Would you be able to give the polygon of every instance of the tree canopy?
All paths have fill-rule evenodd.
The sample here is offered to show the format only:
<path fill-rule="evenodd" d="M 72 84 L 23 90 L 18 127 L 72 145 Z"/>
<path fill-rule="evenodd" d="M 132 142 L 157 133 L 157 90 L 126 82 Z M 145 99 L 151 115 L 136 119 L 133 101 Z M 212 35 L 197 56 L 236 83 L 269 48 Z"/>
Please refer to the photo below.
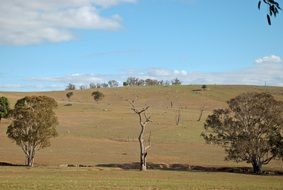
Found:
<path fill-rule="evenodd" d="M 17 145 L 21 147 L 26 156 L 26 164 L 29 166 L 33 166 L 34 157 L 36 151 L 44 148 L 50 146 L 50 138 L 57 136 L 56 126 L 58 125 L 58 120 L 53 109 L 57 107 L 57 102 L 52 98 L 44 96 L 27 96 L 17 101 L 14 109 L 12 115 L 13 119 L 12 124 L 8 126 L 7 133 L 8 137 L 15 141 Z"/>
<path fill-rule="evenodd" d="M 9 106 L 9 102 L 7 98 L 5 97 L 0 97 L 0 123 L 2 118 L 6 118 L 8 115 L 10 110 Z"/>
<path fill-rule="evenodd" d="M 204 125 L 205 130 L 202 134 L 207 143 L 211 143 L 219 145 L 225 148 L 227 155 L 226 159 L 238 162 L 244 161 L 253 165 L 254 173 L 262 173 L 262 165 L 267 164 L 273 159 L 283 157 L 283 136 L 282 138 L 283 130 L 283 102 L 275 100 L 272 95 L 265 93 L 244 93 L 228 101 L 229 108 L 214 110 L 212 115 L 209 115 Z"/>
<path fill-rule="evenodd" d="M 91 94 L 96 102 L 98 103 L 98 101 L 102 99 L 103 97 L 104 99 L 104 94 L 102 92 L 98 91 L 93 91 L 95 92 L 91 92 L 93 93 Z"/>

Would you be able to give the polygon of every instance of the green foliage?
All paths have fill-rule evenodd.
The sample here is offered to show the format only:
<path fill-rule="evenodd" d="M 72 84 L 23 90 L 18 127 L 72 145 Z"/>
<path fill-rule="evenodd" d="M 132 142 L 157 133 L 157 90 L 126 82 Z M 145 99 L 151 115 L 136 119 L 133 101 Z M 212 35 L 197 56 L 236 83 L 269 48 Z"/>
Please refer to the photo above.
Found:
<path fill-rule="evenodd" d="M 58 125 L 58 120 L 53 109 L 57 107 L 57 102 L 52 98 L 45 96 L 27 96 L 17 101 L 15 108 L 12 115 L 13 119 L 12 124 L 8 126 L 7 133 L 8 137 L 15 141 L 17 145 L 21 147 L 26 156 L 26 164 L 32 167 L 35 154 L 36 151 L 50 146 L 50 138 L 57 136 L 56 126 Z"/>
<path fill-rule="evenodd" d="M 269 8 L 269 12 L 267 14 L 267 20 L 269 25 L 271 25 L 271 18 L 272 16 L 276 17 L 279 13 L 279 10 L 281 10 L 279 3 L 274 0 L 260 0 L 258 3 L 258 9 L 262 8 L 261 7 L 261 3 L 264 2 Z"/>
<path fill-rule="evenodd" d="M 91 92 L 93 93 L 91 94 L 96 102 L 98 103 L 98 101 L 103 99 L 104 98 L 104 94 L 102 92 L 98 91 L 93 91 L 95 92 Z"/>
<path fill-rule="evenodd" d="M 2 118 L 6 118 L 8 115 L 10 110 L 9 106 L 9 102 L 7 98 L 5 97 L 0 97 L 0 122 Z"/>
<path fill-rule="evenodd" d="M 207 143 L 211 143 L 223 146 L 227 154 L 226 160 L 233 160 L 237 162 L 245 161 L 252 164 L 255 173 L 261 173 L 262 164 L 268 164 L 273 159 L 283 157 L 282 151 L 283 143 L 283 139 L 282 135 L 283 129 L 283 102 L 275 100 L 270 94 L 264 93 L 244 93 L 229 101 L 228 102 L 229 109 L 220 109 L 214 110 L 212 115 L 209 115 L 204 126 L 205 130 L 202 134 Z"/>

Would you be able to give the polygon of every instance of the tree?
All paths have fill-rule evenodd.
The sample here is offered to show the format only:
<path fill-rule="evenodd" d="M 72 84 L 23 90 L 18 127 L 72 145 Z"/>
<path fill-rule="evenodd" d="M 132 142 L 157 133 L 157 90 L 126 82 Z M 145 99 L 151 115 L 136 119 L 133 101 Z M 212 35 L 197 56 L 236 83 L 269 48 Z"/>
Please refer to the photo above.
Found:
<path fill-rule="evenodd" d="M 90 83 L 89 85 L 90 89 L 92 89 L 96 88 L 96 84 L 94 83 Z"/>
<path fill-rule="evenodd" d="M 10 110 L 9 106 L 9 102 L 7 98 L 5 97 L 0 97 L 0 122 L 1 124 L 1 119 L 4 118 L 6 118 L 8 115 Z"/>
<path fill-rule="evenodd" d="M 115 80 L 112 80 L 108 81 L 108 84 L 110 88 L 117 87 L 119 86 L 119 83 Z"/>
<path fill-rule="evenodd" d="M 204 92 L 207 88 L 207 85 L 202 85 L 201 87 Z"/>
<path fill-rule="evenodd" d="M 273 159 L 283 157 L 283 139 L 282 135 L 283 129 L 283 102 L 275 100 L 270 94 L 264 93 L 244 93 L 228 101 L 229 108 L 214 110 L 212 115 L 209 115 L 204 126 L 205 130 L 202 134 L 207 143 L 211 143 L 223 146 L 227 154 L 226 160 L 233 160 L 237 162 L 241 162 L 244 161 L 252 164 L 254 173 L 260 174 L 262 171 L 262 165 L 267 164 Z"/>
<path fill-rule="evenodd" d="M 149 106 L 144 107 L 140 109 L 137 109 L 135 103 L 134 99 L 133 101 L 129 101 L 132 110 L 138 115 L 140 127 L 141 127 L 141 130 L 138 138 L 140 146 L 140 170 L 142 171 L 146 171 L 147 167 L 146 162 L 147 152 L 148 150 L 151 146 L 151 142 L 150 140 L 151 134 L 149 135 L 148 146 L 145 146 L 144 139 L 145 128 L 150 121 L 151 123 L 150 116 L 147 115 L 146 112 L 149 108 Z"/>
<path fill-rule="evenodd" d="M 67 92 L 69 93 L 66 93 L 66 97 L 68 98 L 68 101 L 70 101 L 70 99 L 73 95 L 75 93 L 71 92 Z"/>
<path fill-rule="evenodd" d="M 102 88 L 107 88 L 108 86 L 108 84 L 106 83 L 101 83 Z"/>
<path fill-rule="evenodd" d="M 261 7 L 261 3 L 264 2 L 269 8 L 269 10 L 267 14 L 267 20 L 269 25 L 271 25 L 271 18 L 272 16 L 276 17 L 277 15 L 278 13 L 279 15 L 279 10 L 281 10 L 280 6 L 278 2 L 274 0 L 259 0 L 258 5 L 258 7 L 259 11 Z"/>
<path fill-rule="evenodd" d="M 177 78 L 176 78 L 171 81 L 172 85 L 181 85 L 181 81 Z"/>
<path fill-rule="evenodd" d="M 77 87 L 73 84 L 71 83 L 70 82 L 66 88 L 66 90 L 75 90 L 76 88 Z"/>
<path fill-rule="evenodd" d="M 95 92 L 91 92 L 93 93 L 91 94 L 96 102 L 98 103 L 98 101 L 102 99 L 103 97 L 104 99 L 104 94 L 102 92 L 98 91 L 93 91 Z"/>
<path fill-rule="evenodd" d="M 87 86 L 83 85 L 80 85 L 80 90 L 82 91 L 87 89 Z"/>
<path fill-rule="evenodd" d="M 137 86 L 138 84 L 139 79 L 135 77 L 128 77 L 126 83 L 130 86 Z"/>
<path fill-rule="evenodd" d="M 50 146 L 50 138 L 57 136 L 56 126 L 58 125 L 58 120 L 53 109 L 57 107 L 57 102 L 52 98 L 44 96 L 27 96 L 19 100 L 18 100 L 13 111 L 12 116 L 12 124 L 8 126 L 6 134 L 7 133 L 8 137 L 15 141 L 17 145 L 21 147 L 26 156 L 26 166 L 33 166 L 36 151 Z"/>
<path fill-rule="evenodd" d="M 123 82 L 123 86 L 128 86 L 130 85 L 126 82 Z"/>

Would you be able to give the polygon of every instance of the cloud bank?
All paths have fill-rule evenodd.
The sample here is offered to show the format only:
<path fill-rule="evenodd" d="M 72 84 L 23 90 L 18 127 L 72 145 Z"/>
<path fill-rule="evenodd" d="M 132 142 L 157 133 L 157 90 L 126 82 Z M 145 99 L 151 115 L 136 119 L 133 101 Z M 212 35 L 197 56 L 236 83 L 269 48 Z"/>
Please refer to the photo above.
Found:
<path fill-rule="evenodd" d="M 26 1 L 20 0 L 11 0 L 7 1 L 1 1 L 0 8 L 0 44 L 13 45 L 22 45 L 37 44 L 43 42 L 62 42 L 72 40 L 76 38 L 71 29 L 92 29 L 115 30 L 120 29 L 122 19 L 118 14 L 107 17 L 102 16 L 101 13 L 104 9 L 124 3 L 134 3 L 138 0 L 47 0 L 30 0 Z"/>

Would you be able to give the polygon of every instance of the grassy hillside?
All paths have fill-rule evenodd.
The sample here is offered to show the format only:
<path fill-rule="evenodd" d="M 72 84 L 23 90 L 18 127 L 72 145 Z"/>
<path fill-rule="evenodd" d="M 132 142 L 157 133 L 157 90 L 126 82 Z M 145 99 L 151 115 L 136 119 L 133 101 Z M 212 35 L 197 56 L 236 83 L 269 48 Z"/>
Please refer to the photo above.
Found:
<path fill-rule="evenodd" d="M 105 94 L 105 98 L 97 104 L 91 97 L 92 90 L 76 91 L 69 102 L 66 97 L 66 91 L 58 92 L 36 92 L 30 93 L 0 92 L 0 96 L 7 96 L 13 105 L 19 99 L 28 95 L 45 95 L 55 98 L 59 105 L 56 111 L 60 124 L 58 127 L 59 137 L 52 140 L 52 146 L 37 153 L 35 162 L 36 168 L 30 169 L 23 167 L 0 167 L 0 189 L 12 190 L 25 189 L 140 189 L 277 189 L 283 189 L 282 176 L 260 176 L 215 172 L 208 172 L 180 171 L 182 166 L 200 166 L 208 168 L 231 167 L 242 167 L 251 166 L 244 163 L 237 163 L 224 161 L 225 154 L 220 147 L 205 144 L 200 135 L 203 129 L 203 124 L 208 114 L 214 109 L 226 106 L 226 101 L 244 92 L 253 91 L 262 92 L 267 91 L 271 93 L 278 99 L 283 101 L 283 88 L 246 86 L 211 86 L 205 91 L 198 91 L 199 86 L 172 86 L 170 87 L 143 87 L 99 89 Z M 138 118 L 131 110 L 127 100 L 135 98 L 140 106 L 149 105 L 152 122 L 147 129 L 147 136 L 151 130 L 152 149 L 149 150 L 148 161 L 158 166 L 164 166 L 175 165 L 177 171 L 153 170 L 143 173 L 136 171 L 125 171 L 120 169 L 100 167 L 80 168 L 65 168 L 66 164 L 94 166 L 98 165 L 121 166 L 127 167 L 128 164 L 138 161 L 139 153 L 137 138 L 139 131 Z M 7 162 L 15 164 L 24 164 L 24 155 L 19 147 L 9 139 L 5 135 L 9 121 L 4 119 L 0 125 L 0 162 Z M 274 161 L 264 168 L 283 171 L 282 161 Z M 176 124 L 176 116 L 179 109 L 181 114 L 181 121 L 178 127 Z M 204 106 L 205 110 L 201 121 L 197 121 L 200 110 Z M 73 106 L 65 106 L 70 102 Z"/>
<path fill-rule="evenodd" d="M 172 86 L 168 87 L 136 87 L 103 89 L 99 89 L 105 94 L 105 98 L 97 104 L 90 95 L 93 90 L 75 91 L 70 102 L 67 100 L 65 91 L 57 92 L 37 92 L 29 93 L 1 92 L 0 96 L 7 96 L 13 105 L 18 99 L 28 95 L 46 95 L 55 98 L 60 105 L 56 111 L 60 124 L 58 127 L 59 135 L 56 139 L 52 140 L 52 147 L 39 151 L 36 156 L 35 165 L 57 166 L 63 164 L 82 164 L 93 165 L 102 163 L 106 164 L 115 163 L 130 163 L 138 161 L 138 146 L 137 137 L 139 130 L 139 126 L 137 122 L 137 117 L 131 110 L 127 100 L 137 98 L 137 103 L 142 106 L 146 104 L 150 106 L 150 113 L 153 121 L 147 129 L 147 135 L 150 130 L 152 134 L 152 148 L 149 153 L 148 162 L 170 164 L 175 163 L 208 166 L 248 166 L 244 163 L 238 163 L 224 161 L 224 153 L 222 149 L 216 146 L 205 144 L 200 135 L 203 129 L 203 123 L 207 115 L 214 109 L 226 106 L 226 101 L 235 96 L 241 93 L 249 91 L 256 91 L 260 92 L 267 91 L 271 93 L 278 99 L 283 100 L 283 88 L 277 87 L 235 86 L 209 86 L 207 91 L 194 91 L 200 88 L 199 86 Z M 1 162 L 9 162 L 22 164 L 24 160 L 24 156 L 20 148 L 15 145 L 5 134 L 7 125 L 9 124 L 9 120 L 4 120 L 1 124 L 0 135 L 1 146 L 0 147 Z M 267 167 L 271 169 L 283 170 L 282 162 L 274 161 Z M 176 127 L 176 117 L 178 110 L 181 110 L 181 123 Z M 202 106 L 205 106 L 205 111 L 201 121 L 197 121 Z M 71 102 L 72 106 L 64 106 Z M 171 101 L 173 106 L 171 109 Z"/>

